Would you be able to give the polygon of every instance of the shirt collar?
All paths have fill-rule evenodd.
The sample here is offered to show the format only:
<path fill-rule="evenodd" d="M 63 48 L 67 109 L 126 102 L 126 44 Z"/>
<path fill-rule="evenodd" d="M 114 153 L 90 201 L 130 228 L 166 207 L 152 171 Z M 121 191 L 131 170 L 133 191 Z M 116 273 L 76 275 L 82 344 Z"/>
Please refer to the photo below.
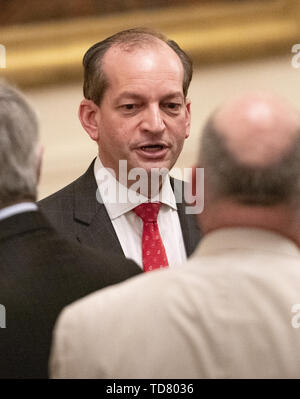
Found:
<path fill-rule="evenodd" d="M 136 198 L 134 191 L 129 189 L 117 181 L 113 175 L 104 167 L 98 155 L 94 164 L 94 174 L 101 197 L 102 202 L 104 203 L 111 220 L 112 220 L 130 211 L 140 204 L 148 201 L 147 197 L 141 195 Z M 163 180 L 162 188 L 158 194 L 151 198 L 152 203 L 158 201 L 176 210 L 177 208 L 175 197 L 170 182 L 169 174 Z M 121 201 L 118 200 L 120 197 Z"/>
<path fill-rule="evenodd" d="M 35 203 L 31 202 L 24 202 L 16 204 L 0 209 L 0 220 L 2 220 L 20 213 L 33 211 L 37 211 L 38 209 L 37 205 Z"/>
<path fill-rule="evenodd" d="M 251 249 L 259 251 L 265 251 L 294 256 L 299 256 L 299 248 L 292 240 L 273 231 L 258 228 L 238 227 L 233 228 L 224 228 L 213 231 L 207 234 L 202 238 L 201 242 L 196 251 L 196 254 L 200 256 L 213 255 L 226 250 L 239 249 Z"/>

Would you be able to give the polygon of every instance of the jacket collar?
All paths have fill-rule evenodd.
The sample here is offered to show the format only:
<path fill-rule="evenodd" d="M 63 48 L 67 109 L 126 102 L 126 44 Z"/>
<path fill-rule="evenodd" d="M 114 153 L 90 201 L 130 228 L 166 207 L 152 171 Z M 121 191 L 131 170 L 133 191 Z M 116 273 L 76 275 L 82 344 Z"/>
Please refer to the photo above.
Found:
<path fill-rule="evenodd" d="M 103 240 L 108 239 L 114 243 L 113 249 L 118 253 L 123 253 L 109 216 L 104 205 L 101 201 L 101 197 L 99 192 L 94 174 L 95 158 L 87 170 L 74 184 L 74 218 L 78 221 L 90 226 L 91 229 L 98 237 L 100 233 Z M 184 200 L 183 191 L 184 183 L 170 177 L 170 182 L 175 196 L 178 214 L 183 235 L 187 256 L 190 256 L 197 244 L 201 236 L 201 233 L 196 220 L 195 215 L 187 215 L 185 210 L 186 206 Z M 85 243 L 85 237 L 80 236 L 80 241 Z M 179 189 L 182 183 L 182 189 Z M 89 240 L 92 238 L 89 236 Z"/>
<path fill-rule="evenodd" d="M 233 228 L 224 228 L 213 231 L 205 235 L 201 242 L 200 246 L 197 249 L 196 254 L 202 256 L 218 254 L 227 250 L 246 249 L 258 251 L 278 253 L 284 255 L 299 256 L 300 254 L 299 249 L 295 243 L 288 238 L 276 232 L 260 228 L 246 227 L 235 227 Z"/>
<path fill-rule="evenodd" d="M 37 211 L 29 212 L 20 213 L 9 217 L 5 219 L 0 221 L 0 241 L 8 238 L 12 236 L 17 235 L 31 231 L 42 229 L 48 229 L 53 230 L 53 229 L 49 222 L 46 218 L 41 212 Z"/>
<path fill-rule="evenodd" d="M 90 224 L 99 210 L 101 208 L 102 204 L 98 202 L 99 195 L 97 191 L 97 184 L 94 175 L 94 166 L 95 158 L 85 173 L 78 179 L 76 181 L 74 185 L 74 218 L 86 224 Z"/>

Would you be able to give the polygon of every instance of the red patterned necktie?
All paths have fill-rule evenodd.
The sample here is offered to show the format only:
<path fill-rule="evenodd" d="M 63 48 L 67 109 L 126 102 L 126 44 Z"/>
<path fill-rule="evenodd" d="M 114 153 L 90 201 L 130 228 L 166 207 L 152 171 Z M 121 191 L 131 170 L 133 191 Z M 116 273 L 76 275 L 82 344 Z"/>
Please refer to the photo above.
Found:
<path fill-rule="evenodd" d="M 158 213 L 160 209 L 161 204 L 158 202 L 155 203 L 144 203 L 140 205 L 132 210 L 143 220 L 142 251 L 143 266 L 145 272 L 169 266 L 165 250 L 159 231 L 157 220 Z"/>

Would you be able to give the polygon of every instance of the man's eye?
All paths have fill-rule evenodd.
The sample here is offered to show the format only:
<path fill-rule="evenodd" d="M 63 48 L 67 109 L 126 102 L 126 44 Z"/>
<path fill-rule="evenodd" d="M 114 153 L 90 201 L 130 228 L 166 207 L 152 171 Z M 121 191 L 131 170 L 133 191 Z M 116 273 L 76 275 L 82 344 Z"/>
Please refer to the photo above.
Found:
<path fill-rule="evenodd" d="M 179 103 L 167 103 L 166 102 L 165 107 L 168 109 L 172 111 L 177 111 L 181 108 L 181 104 Z"/>
<path fill-rule="evenodd" d="M 139 108 L 139 104 L 123 104 L 120 108 L 125 111 L 133 111 L 138 109 Z"/>

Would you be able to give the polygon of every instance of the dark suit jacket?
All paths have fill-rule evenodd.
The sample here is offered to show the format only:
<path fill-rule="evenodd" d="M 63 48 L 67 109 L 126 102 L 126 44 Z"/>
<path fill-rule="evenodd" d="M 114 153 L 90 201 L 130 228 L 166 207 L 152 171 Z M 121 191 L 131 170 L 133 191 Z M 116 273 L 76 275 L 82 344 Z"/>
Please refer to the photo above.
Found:
<path fill-rule="evenodd" d="M 64 236 L 77 241 L 94 248 L 99 248 L 105 251 L 111 250 L 117 254 L 124 255 L 123 251 L 108 214 L 104 205 L 98 202 L 96 198 L 97 184 L 94 175 L 94 160 L 87 171 L 80 177 L 69 185 L 38 203 L 41 209 L 53 224 Z M 190 256 L 199 242 L 201 236 L 195 215 L 185 215 L 185 204 L 178 201 L 177 206 L 187 256 Z"/>
<path fill-rule="evenodd" d="M 47 378 L 47 371 L 52 331 L 57 317 L 62 308 L 74 301 L 96 290 L 121 281 L 141 272 L 140 268 L 133 262 L 120 257 L 107 256 L 96 251 L 61 238 L 46 219 L 40 212 L 25 212 L 0 221 L 0 303 L 6 307 L 6 328 L 0 328 L 0 378 Z"/>

